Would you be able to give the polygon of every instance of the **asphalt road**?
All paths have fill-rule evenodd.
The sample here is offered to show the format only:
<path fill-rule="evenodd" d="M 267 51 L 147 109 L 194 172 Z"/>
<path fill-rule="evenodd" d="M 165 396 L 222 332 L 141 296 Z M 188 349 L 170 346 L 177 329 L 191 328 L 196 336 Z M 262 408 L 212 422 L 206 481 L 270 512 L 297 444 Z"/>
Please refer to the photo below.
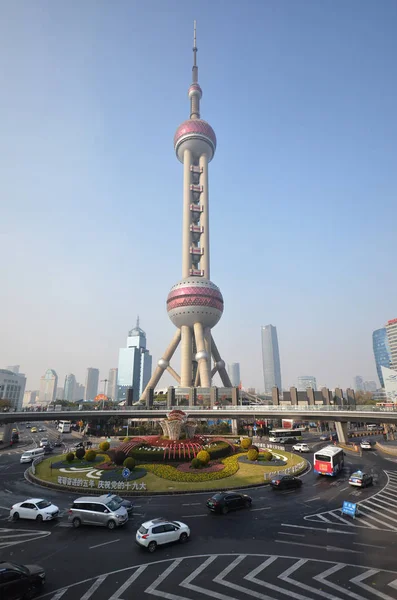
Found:
<path fill-rule="evenodd" d="M 397 598 L 396 534 L 397 530 L 397 463 L 377 452 L 369 451 L 361 456 L 347 456 L 344 470 L 337 479 L 320 477 L 310 471 L 302 476 L 304 484 L 299 491 L 277 493 L 266 486 L 249 491 L 253 499 L 253 508 L 222 516 L 208 513 L 205 504 L 208 494 L 135 498 L 135 514 L 125 527 L 112 531 L 100 528 L 86 527 L 75 530 L 68 525 L 66 512 L 76 494 L 66 494 L 32 486 L 22 476 L 27 466 L 19 464 L 20 452 L 26 447 L 0 452 L 0 558 L 26 564 L 37 563 L 47 570 L 47 583 L 42 594 L 50 600 L 129 600 L 135 596 L 165 598 L 172 600 L 197 600 L 211 596 L 220 600 L 256 598 L 277 599 L 288 596 L 302 600 L 308 598 L 346 599 Z M 187 544 L 159 548 L 155 554 L 149 554 L 135 545 L 135 532 L 142 522 L 158 516 L 182 520 L 189 524 L 192 534 Z M 29 521 L 9 522 L 8 513 L 11 504 L 35 496 L 49 499 L 60 507 L 62 516 L 58 521 L 39 524 Z M 349 487 L 348 478 L 359 467 L 374 475 L 375 486 L 362 490 Z M 358 502 L 361 516 L 354 520 L 339 514 L 343 500 Z M 38 439 L 28 433 L 24 441 L 33 445 Z M 39 439 L 51 431 L 36 435 Z"/>

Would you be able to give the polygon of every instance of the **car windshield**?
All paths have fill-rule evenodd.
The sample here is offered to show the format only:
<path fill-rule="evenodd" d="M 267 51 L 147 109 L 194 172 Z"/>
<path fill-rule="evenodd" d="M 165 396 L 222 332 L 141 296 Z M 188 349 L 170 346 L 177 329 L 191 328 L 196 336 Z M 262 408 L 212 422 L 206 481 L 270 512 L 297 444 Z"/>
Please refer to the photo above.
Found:
<path fill-rule="evenodd" d="M 148 529 L 143 526 L 141 526 L 138 531 L 139 533 L 143 534 L 147 534 L 148 530 Z"/>
<path fill-rule="evenodd" d="M 42 509 L 46 508 L 52 505 L 51 504 L 51 503 L 45 500 L 43 500 L 36 503 L 37 508 Z"/>
<path fill-rule="evenodd" d="M 12 562 L 8 563 L 11 565 L 12 569 L 12 570 L 20 572 L 24 574 L 28 574 L 30 573 L 28 569 L 22 565 L 17 564 Z"/>
<path fill-rule="evenodd" d="M 221 500 L 223 498 L 223 494 L 218 493 L 218 494 L 213 495 L 211 499 L 217 501 Z"/>
<path fill-rule="evenodd" d="M 180 528 L 180 524 L 174 521 L 169 522 L 174 525 L 179 528 Z"/>
<path fill-rule="evenodd" d="M 113 499 L 106 503 L 106 507 L 107 506 L 109 510 L 113 511 L 117 510 L 120 506 L 120 502 L 117 502 Z"/>
<path fill-rule="evenodd" d="M 116 502 L 117 504 L 121 504 L 123 501 L 123 499 L 117 495 L 112 498 L 112 501 Z"/>

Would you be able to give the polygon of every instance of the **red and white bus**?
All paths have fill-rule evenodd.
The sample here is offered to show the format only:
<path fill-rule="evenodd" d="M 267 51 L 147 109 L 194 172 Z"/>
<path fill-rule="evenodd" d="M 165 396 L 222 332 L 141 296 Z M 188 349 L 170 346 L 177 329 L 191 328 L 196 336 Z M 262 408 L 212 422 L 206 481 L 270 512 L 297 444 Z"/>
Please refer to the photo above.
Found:
<path fill-rule="evenodd" d="M 315 473 L 330 476 L 335 476 L 343 469 L 344 463 L 344 454 L 343 449 L 336 446 L 326 446 L 314 454 L 314 464 L 313 469 Z"/>

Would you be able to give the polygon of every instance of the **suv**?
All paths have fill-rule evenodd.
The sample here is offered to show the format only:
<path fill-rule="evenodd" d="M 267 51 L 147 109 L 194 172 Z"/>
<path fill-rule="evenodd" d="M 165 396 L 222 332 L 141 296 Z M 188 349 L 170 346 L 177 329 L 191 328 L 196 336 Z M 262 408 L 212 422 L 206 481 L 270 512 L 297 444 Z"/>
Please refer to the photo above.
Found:
<path fill-rule="evenodd" d="M 28 565 L 24 566 L 11 562 L 0 561 L 0 597 L 9 600 L 17 600 L 21 598 L 30 598 L 32 594 L 40 590 L 45 583 L 45 571 L 41 566 L 35 565 Z"/>
<path fill-rule="evenodd" d="M 298 443 L 294 445 L 293 444 L 292 449 L 293 451 L 302 452 L 310 452 L 310 448 L 307 443 Z"/>
<path fill-rule="evenodd" d="M 126 509 L 113 499 L 105 496 L 98 497 L 82 497 L 75 500 L 69 511 L 69 520 L 72 521 L 73 527 L 77 528 L 83 524 L 87 524 L 101 526 L 105 526 L 112 530 L 124 524 L 128 521 L 128 514 Z"/>
<path fill-rule="evenodd" d="M 50 445 L 49 439 L 47 438 L 42 438 L 39 444 L 40 448 L 43 448 L 49 445 Z"/>
<path fill-rule="evenodd" d="M 136 534 L 136 540 L 137 544 L 145 548 L 150 552 L 154 552 L 157 548 L 157 546 L 178 541 L 182 543 L 186 542 L 190 536 L 190 528 L 185 524 L 179 521 L 170 521 L 164 518 L 157 518 L 142 524 Z"/>

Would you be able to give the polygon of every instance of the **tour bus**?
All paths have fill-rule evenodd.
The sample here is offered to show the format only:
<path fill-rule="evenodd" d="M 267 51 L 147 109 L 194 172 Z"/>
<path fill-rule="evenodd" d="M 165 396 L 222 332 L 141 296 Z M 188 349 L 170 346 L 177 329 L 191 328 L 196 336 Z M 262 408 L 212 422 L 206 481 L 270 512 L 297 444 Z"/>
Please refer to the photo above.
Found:
<path fill-rule="evenodd" d="M 344 464 L 344 454 L 343 449 L 336 446 L 326 446 L 314 454 L 314 463 L 313 468 L 314 472 L 322 475 L 333 476 L 337 475 L 343 468 Z"/>
<path fill-rule="evenodd" d="M 269 433 L 269 442 L 277 443 L 280 438 L 289 438 L 293 437 L 297 440 L 302 440 L 302 438 L 305 428 L 293 428 L 295 429 L 287 428 L 282 428 L 280 429 L 272 429 Z"/>
<path fill-rule="evenodd" d="M 70 433 L 71 429 L 71 421 L 64 421 L 62 420 L 58 422 L 58 431 L 61 433 Z"/>

